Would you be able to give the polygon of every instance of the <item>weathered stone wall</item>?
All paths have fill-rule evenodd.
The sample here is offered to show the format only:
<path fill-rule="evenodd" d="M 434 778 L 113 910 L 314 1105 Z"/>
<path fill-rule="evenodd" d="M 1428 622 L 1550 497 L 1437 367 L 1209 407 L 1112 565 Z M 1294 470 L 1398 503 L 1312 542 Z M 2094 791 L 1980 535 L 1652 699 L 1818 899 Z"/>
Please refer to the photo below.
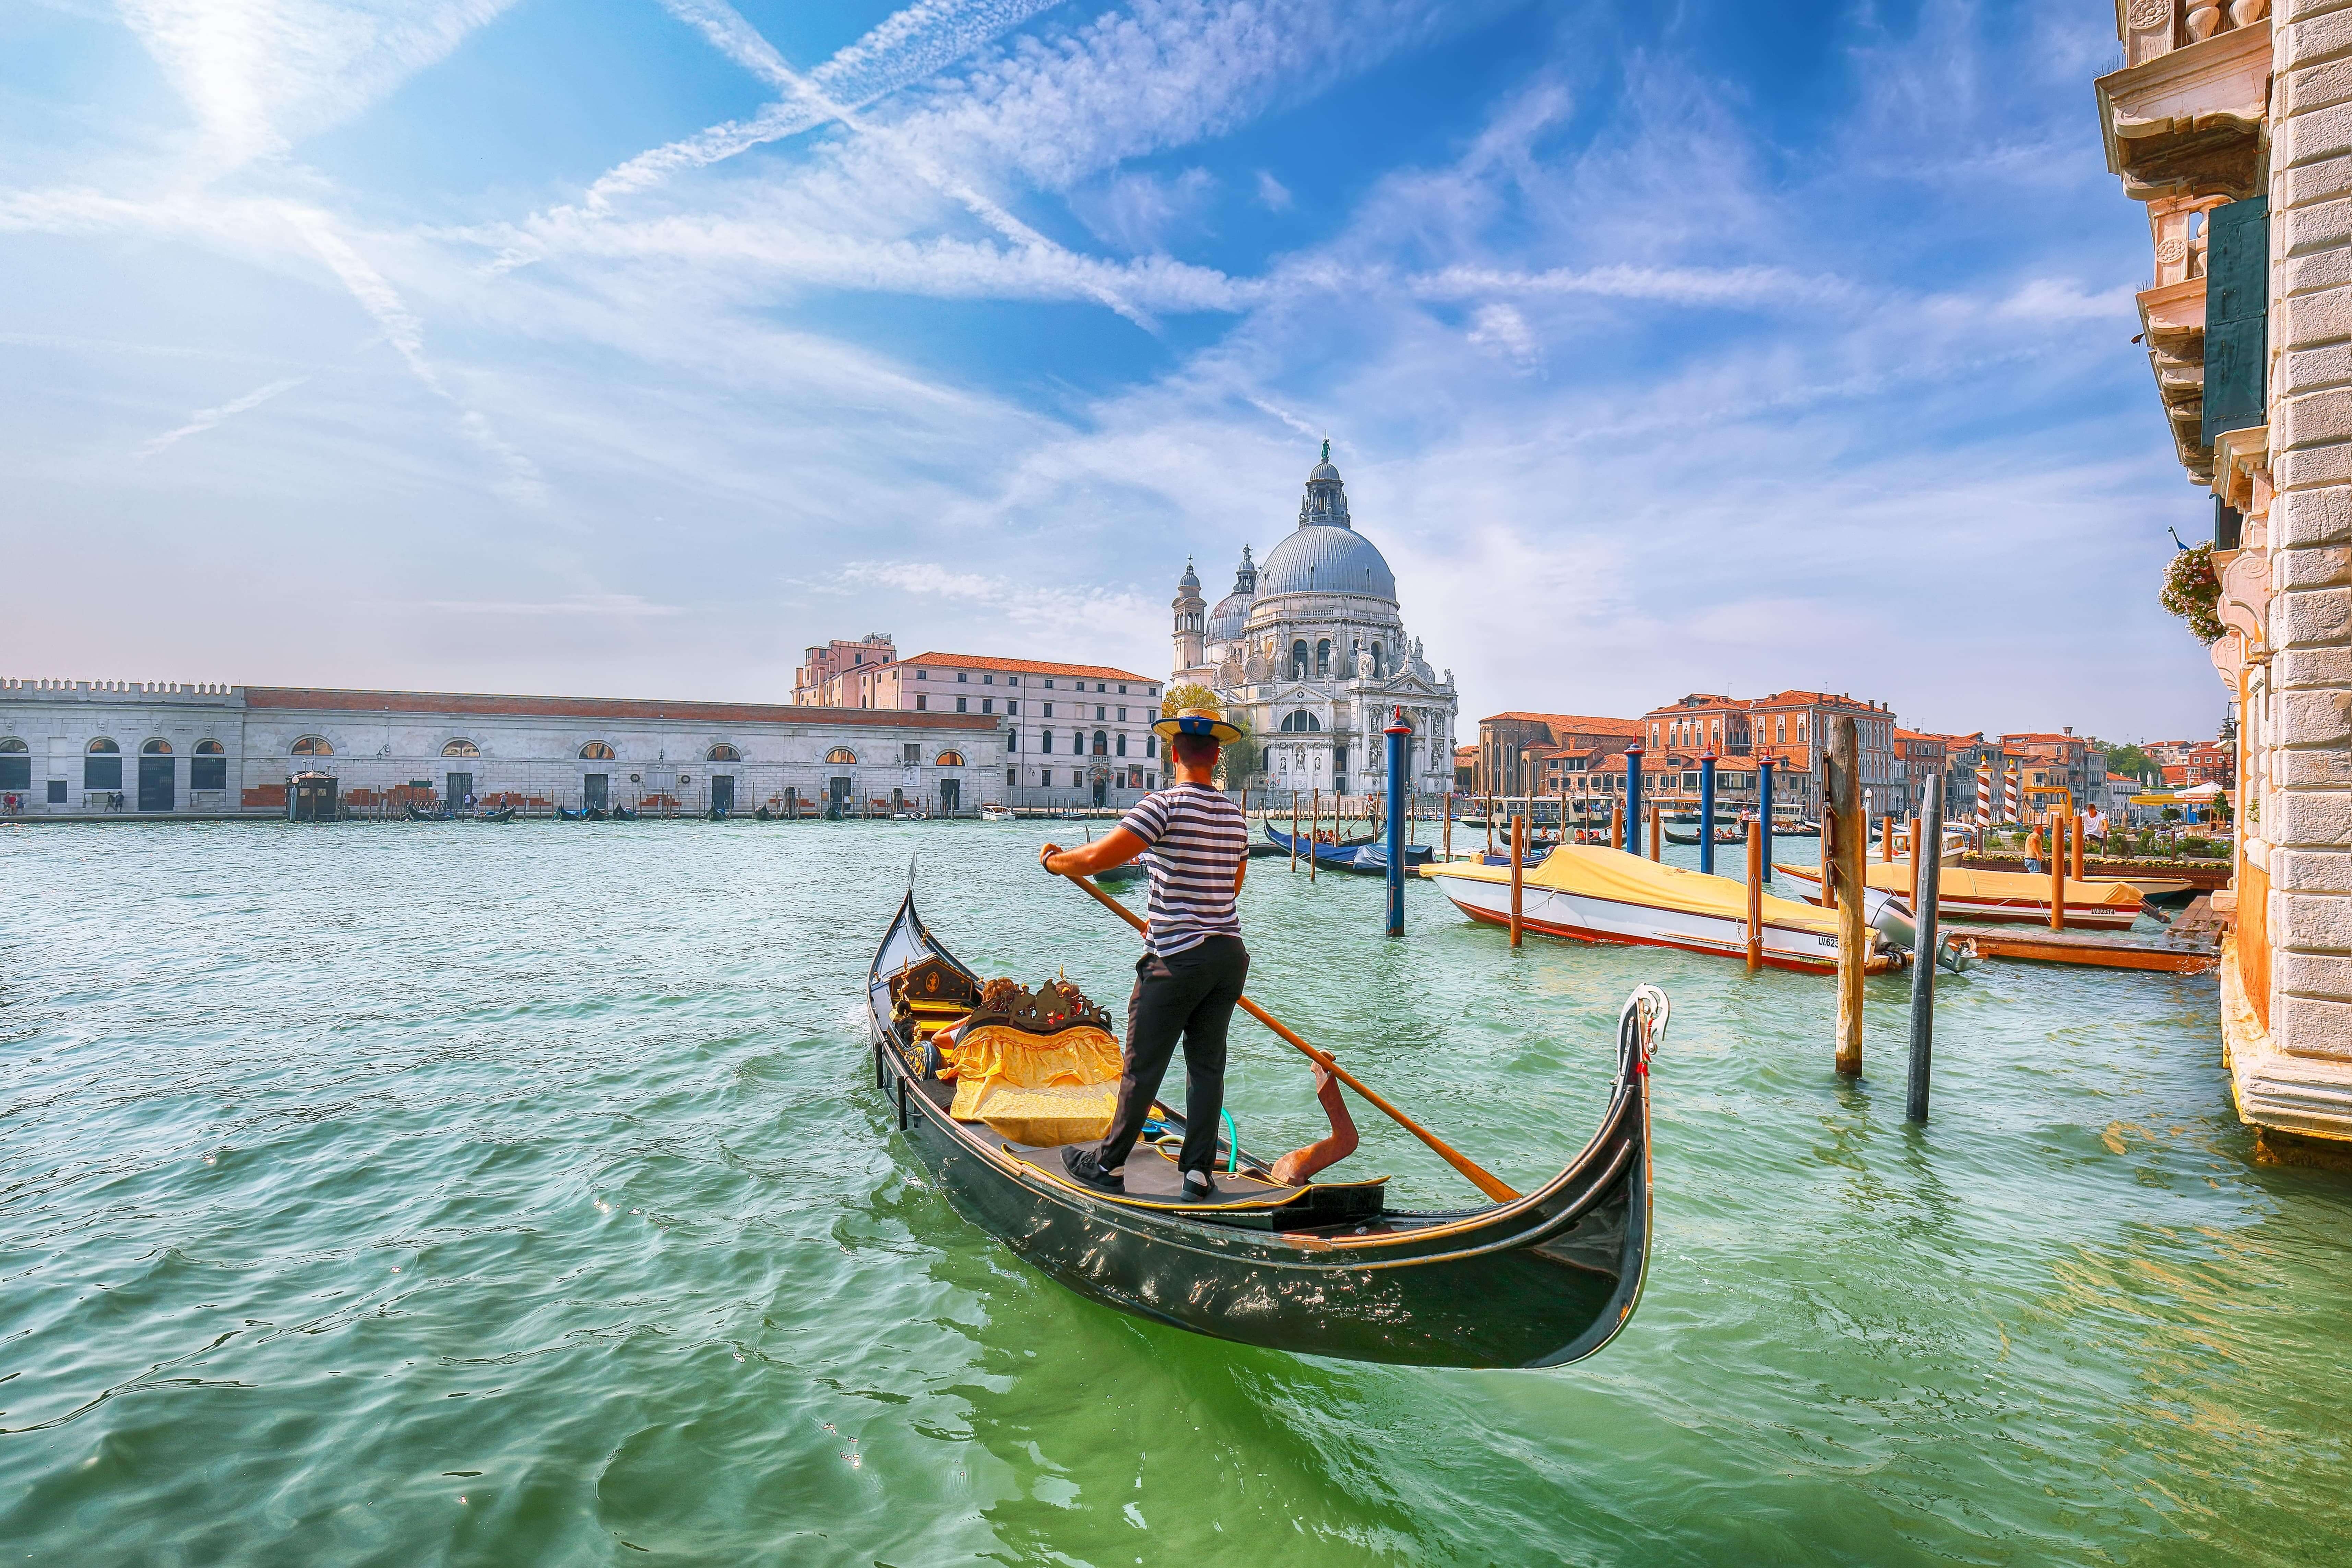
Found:
<path fill-rule="evenodd" d="M 2271 595 L 2266 639 L 2271 656 L 2254 703 L 2260 773 L 2245 794 L 2259 805 L 2251 847 L 2267 859 L 2272 966 L 2269 1024 L 2277 1046 L 2299 1055 L 2352 1058 L 2352 0 L 2290 0 L 2276 15 L 2271 133 L 2272 298 L 2271 469 L 2277 488 L 2265 521 Z"/>
<path fill-rule="evenodd" d="M 442 791 L 450 772 L 470 773 L 477 795 L 516 795 L 578 807 L 586 774 L 604 774 L 613 805 L 664 795 L 689 811 L 708 807 L 712 776 L 732 776 L 737 807 L 747 812 L 793 788 L 802 799 L 824 800 L 833 777 L 850 777 L 853 800 L 889 799 L 897 789 L 911 803 L 937 805 L 941 779 L 959 780 L 961 809 L 1004 798 L 1004 739 L 992 721 L 943 715 L 918 722 L 913 713 L 772 708 L 794 718 L 747 719 L 677 705 L 674 717 L 646 717 L 640 704 L 561 703 L 575 712 L 483 712 L 484 700 L 467 699 L 471 711 L 437 710 L 404 693 L 395 710 L 247 705 L 246 688 L 173 691 L 0 688 L 0 737 L 25 740 L 33 763 L 26 816 L 83 815 L 103 804 L 82 785 L 89 742 L 102 735 L 119 745 L 127 816 L 138 814 L 138 753 L 150 740 L 168 742 L 174 765 L 173 816 L 277 815 L 288 774 L 310 768 L 334 774 L 341 793 L 385 792 L 419 779 Z M 194 793 L 188 767 L 200 741 L 219 741 L 226 752 L 226 788 L 215 796 Z M 296 755 L 292 747 L 307 736 L 323 739 L 331 753 Z M 579 752 L 593 742 L 612 748 L 612 759 L 582 759 Z M 47 780 L 68 781 L 66 803 L 48 803 Z M 478 755 L 445 756 L 450 742 L 471 743 Z M 740 760 L 711 761 L 712 747 L 734 746 Z M 826 763 L 835 747 L 852 752 L 854 763 Z M 939 765 L 947 752 L 962 756 L 961 765 Z"/>

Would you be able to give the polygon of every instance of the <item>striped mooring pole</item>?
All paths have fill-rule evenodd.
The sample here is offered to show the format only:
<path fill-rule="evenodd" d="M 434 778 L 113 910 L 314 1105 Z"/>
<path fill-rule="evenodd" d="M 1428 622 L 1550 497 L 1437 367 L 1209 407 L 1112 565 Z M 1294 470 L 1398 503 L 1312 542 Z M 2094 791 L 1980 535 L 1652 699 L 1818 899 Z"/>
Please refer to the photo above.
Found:
<path fill-rule="evenodd" d="M 1412 731 L 1404 721 L 1401 706 L 1383 732 L 1387 741 L 1386 843 L 1387 936 L 1401 937 L 1403 933 L 1403 879 L 1405 868 L 1404 788 L 1408 739 Z"/>
<path fill-rule="evenodd" d="M 1714 870 L 1715 794 L 1717 760 L 1712 751 L 1702 752 L 1700 763 L 1700 869 L 1703 874 L 1712 875 Z"/>

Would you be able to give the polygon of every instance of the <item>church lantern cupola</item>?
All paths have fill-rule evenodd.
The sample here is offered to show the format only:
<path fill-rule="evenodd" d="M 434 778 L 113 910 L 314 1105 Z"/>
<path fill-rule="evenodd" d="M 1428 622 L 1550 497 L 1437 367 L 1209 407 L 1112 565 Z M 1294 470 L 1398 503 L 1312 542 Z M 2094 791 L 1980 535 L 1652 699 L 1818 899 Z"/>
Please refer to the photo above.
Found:
<path fill-rule="evenodd" d="M 1320 459 L 1307 478 L 1299 517 L 1299 526 L 1319 525 L 1351 528 L 1342 479 L 1329 457 L 1329 439 L 1323 440 Z"/>
<path fill-rule="evenodd" d="M 1175 666 L 1180 671 L 1197 668 L 1203 661 L 1203 644 L 1207 605 L 1202 595 L 1200 581 L 1191 558 L 1178 584 L 1178 592 L 1172 603 L 1174 621 Z"/>

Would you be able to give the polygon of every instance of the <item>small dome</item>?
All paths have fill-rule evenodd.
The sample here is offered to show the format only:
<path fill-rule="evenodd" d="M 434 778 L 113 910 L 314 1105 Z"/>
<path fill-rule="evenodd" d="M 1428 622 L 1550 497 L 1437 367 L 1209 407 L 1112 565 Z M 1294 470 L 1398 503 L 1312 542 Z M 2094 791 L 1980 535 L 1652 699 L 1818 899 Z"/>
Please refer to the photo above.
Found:
<path fill-rule="evenodd" d="M 1318 463 L 1310 472 L 1307 478 L 1310 482 L 1320 480 L 1339 481 L 1340 478 L 1339 470 L 1327 458 Z"/>
<path fill-rule="evenodd" d="M 1197 593 L 1201 587 L 1201 583 L 1195 570 L 1193 561 L 1188 556 L 1187 566 L 1178 584 L 1180 590 L 1187 590 Z"/>
<path fill-rule="evenodd" d="M 1208 617 L 1206 639 L 1213 643 L 1230 642 L 1242 637 L 1254 600 L 1252 596 L 1236 593 L 1220 601 Z"/>

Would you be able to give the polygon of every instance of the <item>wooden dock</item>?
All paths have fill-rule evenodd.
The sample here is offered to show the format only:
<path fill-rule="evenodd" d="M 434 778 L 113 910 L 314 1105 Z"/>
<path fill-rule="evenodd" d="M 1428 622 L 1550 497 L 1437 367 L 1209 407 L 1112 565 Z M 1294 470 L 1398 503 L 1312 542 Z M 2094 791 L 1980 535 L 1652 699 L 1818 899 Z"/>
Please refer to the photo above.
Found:
<path fill-rule="evenodd" d="M 2218 966 L 2220 936 L 2225 922 L 2210 910 L 2210 896 L 2200 895 L 2172 922 L 2161 942 L 2150 943 L 2118 935 L 2071 931 L 2049 931 L 2020 926 L 1990 927 L 1948 921 L 1944 930 L 1954 938 L 1965 936 L 1980 957 L 2061 963 L 2082 966 L 2181 973 L 2207 973 Z"/>

